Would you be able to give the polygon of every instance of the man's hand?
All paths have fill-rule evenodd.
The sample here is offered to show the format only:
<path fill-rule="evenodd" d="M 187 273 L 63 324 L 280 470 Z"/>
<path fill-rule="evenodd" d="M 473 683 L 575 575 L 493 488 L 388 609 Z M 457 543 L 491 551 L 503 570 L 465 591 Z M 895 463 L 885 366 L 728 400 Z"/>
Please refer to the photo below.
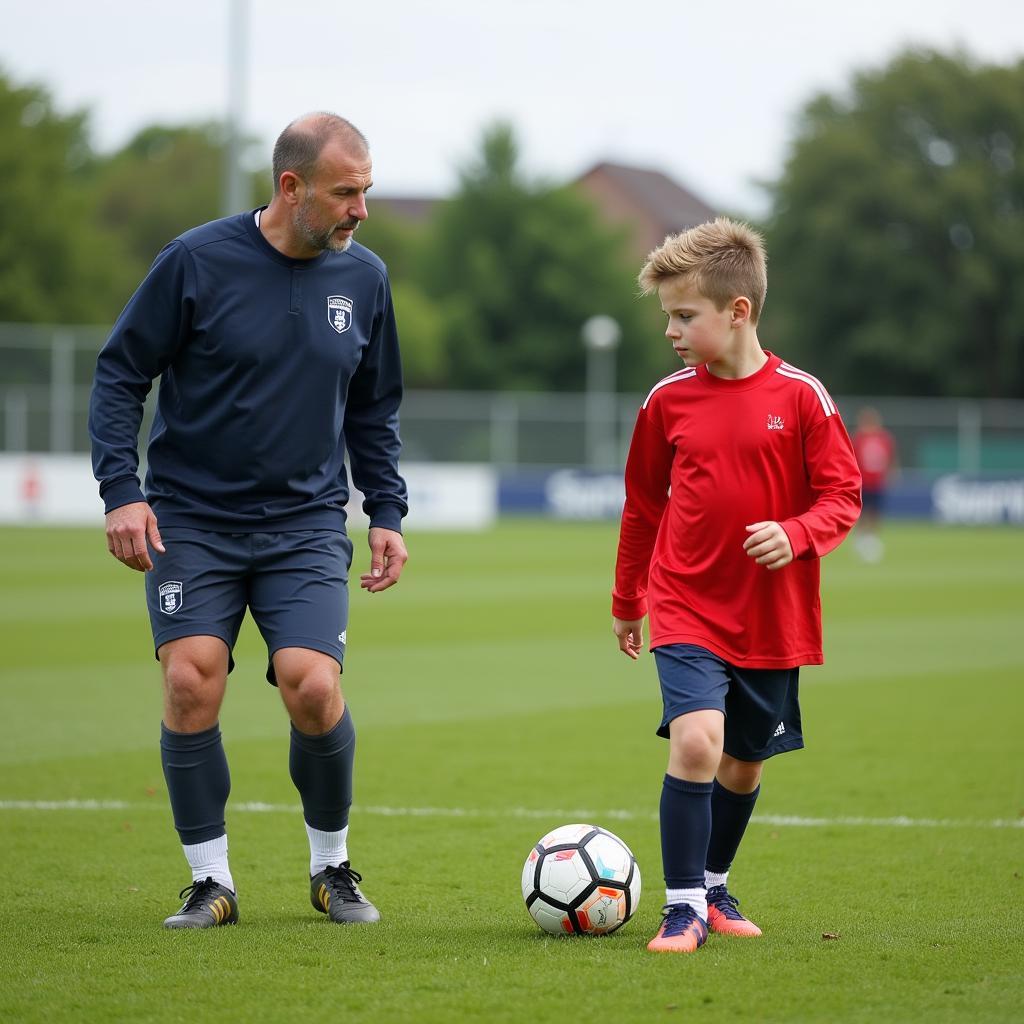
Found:
<path fill-rule="evenodd" d="M 108 551 L 116 558 L 130 568 L 139 571 L 150 571 L 154 568 L 147 546 L 147 539 L 154 549 L 163 554 L 165 550 L 158 530 L 157 519 L 147 502 L 135 502 L 116 508 L 106 515 L 106 534 Z"/>
<path fill-rule="evenodd" d="M 779 569 L 793 561 L 793 550 L 787 534 L 778 522 L 766 521 L 747 525 L 745 528 L 750 535 L 745 541 L 743 546 L 747 555 L 755 559 L 756 563 L 774 571 Z"/>
<path fill-rule="evenodd" d="M 633 660 L 637 660 L 643 645 L 643 619 L 633 620 L 624 620 L 613 617 L 612 628 L 618 640 L 619 648 L 626 655 Z"/>
<path fill-rule="evenodd" d="M 397 583 L 408 556 L 402 535 L 396 531 L 377 527 L 368 531 L 368 542 L 371 553 L 371 568 L 369 573 L 360 576 L 360 587 L 371 593 L 385 590 Z"/>

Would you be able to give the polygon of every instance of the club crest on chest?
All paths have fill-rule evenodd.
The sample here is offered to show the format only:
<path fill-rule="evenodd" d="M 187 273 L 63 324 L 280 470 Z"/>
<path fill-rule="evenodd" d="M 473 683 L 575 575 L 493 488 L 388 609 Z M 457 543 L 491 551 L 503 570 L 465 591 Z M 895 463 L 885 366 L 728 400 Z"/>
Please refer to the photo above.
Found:
<path fill-rule="evenodd" d="M 340 335 L 349 329 L 351 325 L 353 306 L 352 302 L 348 297 L 337 295 L 327 296 L 327 307 L 328 321 L 333 329 Z"/>

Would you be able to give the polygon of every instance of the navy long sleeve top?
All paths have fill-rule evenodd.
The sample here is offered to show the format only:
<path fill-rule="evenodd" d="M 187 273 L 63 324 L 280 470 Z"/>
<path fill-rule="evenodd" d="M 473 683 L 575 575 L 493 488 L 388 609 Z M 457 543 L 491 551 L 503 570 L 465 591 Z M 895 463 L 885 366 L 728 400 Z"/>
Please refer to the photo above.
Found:
<path fill-rule="evenodd" d="M 355 242 L 343 253 L 329 251 L 309 260 L 291 259 L 268 244 L 250 211 L 192 229 L 166 245 L 120 316 L 98 358 L 89 414 L 94 469 L 106 510 L 148 499 L 162 527 L 180 526 L 227 532 L 344 529 L 344 507 L 349 497 L 345 452 L 371 525 L 398 530 L 407 509 L 406 488 L 397 468 L 400 446 L 398 419 L 402 382 L 398 340 L 386 267 L 372 252 Z M 160 380 L 156 414 L 149 439 L 145 497 L 140 486 L 137 442 L 145 399 L 157 376 Z"/>

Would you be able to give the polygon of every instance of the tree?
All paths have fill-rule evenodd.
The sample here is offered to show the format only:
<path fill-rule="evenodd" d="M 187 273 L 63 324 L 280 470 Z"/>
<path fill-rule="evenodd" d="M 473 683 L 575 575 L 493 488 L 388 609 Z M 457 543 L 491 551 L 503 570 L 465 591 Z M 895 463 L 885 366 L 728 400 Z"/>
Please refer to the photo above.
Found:
<path fill-rule="evenodd" d="M 358 228 L 357 241 L 367 246 L 387 264 L 393 291 L 393 297 L 401 340 L 403 373 L 407 386 L 421 388 L 443 388 L 449 386 L 450 378 L 445 317 L 441 303 L 427 293 L 417 276 L 418 267 L 424 265 L 430 240 L 424 226 L 405 221 L 389 212 L 386 206 L 375 204 L 372 192 L 368 200 L 369 218 Z"/>
<path fill-rule="evenodd" d="M 108 312 L 111 272 L 117 249 L 95 226 L 85 188 L 95 159 L 89 144 L 86 113 L 58 114 L 47 91 L 37 86 L 16 86 L 0 72 L 0 178 L 6 189 L 0 208 L 0 321 L 51 323 L 101 323 Z"/>
<path fill-rule="evenodd" d="M 979 66 L 965 56 L 907 51 L 882 70 L 856 75 L 847 98 L 820 95 L 806 106 L 784 173 L 772 189 L 773 207 L 767 230 L 771 270 L 763 337 L 790 358 L 823 375 L 833 388 L 844 392 L 937 395 L 1024 396 L 1024 212 L 1024 61 L 1012 67 Z"/>
<path fill-rule="evenodd" d="M 652 328 L 651 312 L 636 299 L 635 270 L 626 260 L 627 248 L 621 234 L 603 225 L 593 207 L 570 189 L 526 181 L 517 168 L 517 146 L 510 126 L 500 123 L 485 130 L 479 159 L 462 170 L 458 195 L 440 207 L 428 235 L 418 276 L 424 293 L 442 305 L 447 334 L 448 386 L 487 389 L 582 390 L 585 378 L 585 357 L 580 337 L 581 324 L 596 312 L 613 316 L 622 326 L 623 341 L 618 355 L 622 387 L 645 388 L 667 362 L 666 351 L 656 344 L 661 328 Z"/>
<path fill-rule="evenodd" d="M 222 128 L 215 123 L 169 126 L 156 124 L 142 129 L 121 149 L 97 162 L 93 188 L 94 213 L 101 227 L 116 238 L 123 254 L 119 277 L 122 293 L 115 315 L 164 245 L 183 231 L 221 216 L 225 152 Z M 269 170 L 258 178 L 250 177 L 247 204 L 257 195 L 268 199 L 273 184 Z"/>

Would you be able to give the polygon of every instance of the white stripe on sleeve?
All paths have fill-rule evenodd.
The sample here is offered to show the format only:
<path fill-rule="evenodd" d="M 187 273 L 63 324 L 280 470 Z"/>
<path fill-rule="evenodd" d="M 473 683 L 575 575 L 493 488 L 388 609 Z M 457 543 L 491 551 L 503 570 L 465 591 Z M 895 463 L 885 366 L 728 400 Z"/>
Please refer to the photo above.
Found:
<path fill-rule="evenodd" d="M 830 396 L 821 382 L 811 375 L 788 364 L 784 363 L 777 368 L 777 372 L 782 375 L 795 380 L 801 381 L 811 387 L 814 391 L 821 405 L 826 417 L 836 414 L 837 410 Z"/>
<path fill-rule="evenodd" d="M 660 381 L 654 386 L 648 394 L 642 405 L 642 409 L 646 409 L 649 402 L 652 397 L 658 390 L 667 385 L 683 379 L 688 379 L 696 376 L 696 369 L 691 367 L 688 367 L 676 372 Z"/>

